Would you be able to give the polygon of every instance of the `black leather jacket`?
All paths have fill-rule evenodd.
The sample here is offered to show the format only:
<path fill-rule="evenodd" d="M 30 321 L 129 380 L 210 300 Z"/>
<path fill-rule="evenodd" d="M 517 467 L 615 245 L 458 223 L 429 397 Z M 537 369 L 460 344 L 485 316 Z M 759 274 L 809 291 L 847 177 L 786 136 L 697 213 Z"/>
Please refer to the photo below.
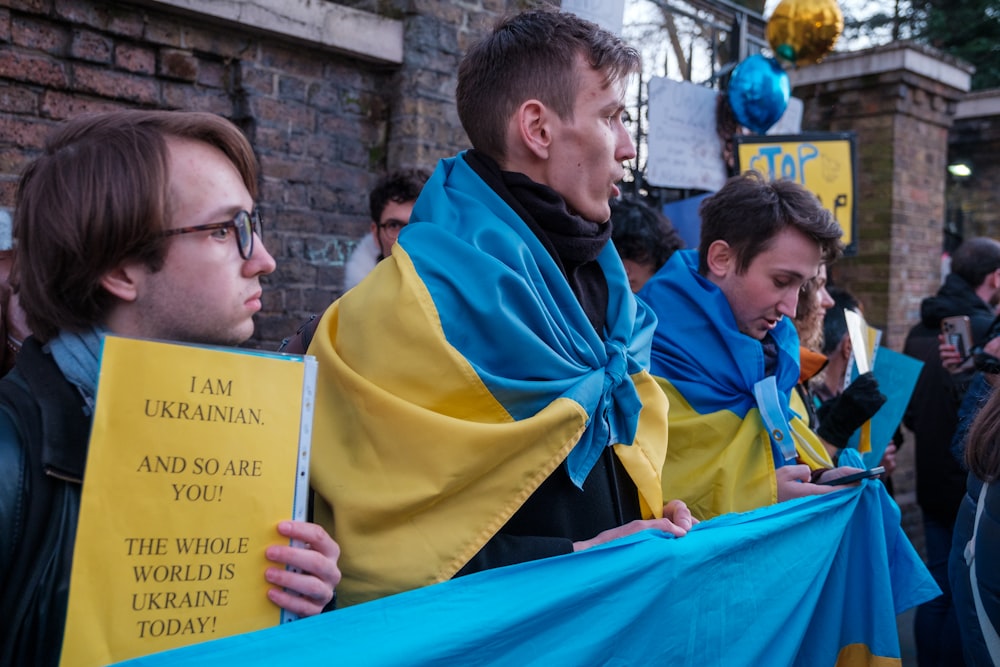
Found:
<path fill-rule="evenodd" d="M 67 608 L 69 581 L 90 423 L 83 411 L 83 398 L 64 378 L 52 358 L 30 337 L 25 343 L 14 370 L 0 381 L 0 620 L 0 665 L 58 665 Z"/>

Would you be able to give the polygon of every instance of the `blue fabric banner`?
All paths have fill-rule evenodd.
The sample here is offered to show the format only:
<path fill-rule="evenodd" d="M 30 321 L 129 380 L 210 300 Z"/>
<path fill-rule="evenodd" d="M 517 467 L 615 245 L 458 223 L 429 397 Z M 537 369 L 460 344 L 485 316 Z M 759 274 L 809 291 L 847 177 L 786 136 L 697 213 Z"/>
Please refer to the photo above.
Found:
<path fill-rule="evenodd" d="M 899 526 L 899 510 L 879 481 L 869 481 L 843 491 L 786 502 L 741 514 L 726 514 L 700 524 L 680 540 L 649 531 L 579 553 L 488 571 L 258 632 L 213 641 L 121 663 L 132 667 L 301 664 L 382 665 L 483 665 L 504 664 L 602 665 L 651 664 L 690 665 L 795 665 L 810 666 L 900 664 L 896 614 L 938 595 L 939 591 Z"/>

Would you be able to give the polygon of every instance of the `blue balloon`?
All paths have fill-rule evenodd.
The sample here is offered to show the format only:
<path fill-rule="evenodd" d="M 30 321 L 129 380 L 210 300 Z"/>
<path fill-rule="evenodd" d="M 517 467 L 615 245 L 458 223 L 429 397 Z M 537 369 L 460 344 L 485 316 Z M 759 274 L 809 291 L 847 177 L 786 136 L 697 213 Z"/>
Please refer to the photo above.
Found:
<path fill-rule="evenodd" d="M 728 86 L 728 98 L 736 119 L 742 125 L 759 134 L 763 134 L 781 118 L 787 106 L 790 96 L 790 82 L 788 76 L 776 59 L 757 54 L 744 59 L 733 71 Z"/>

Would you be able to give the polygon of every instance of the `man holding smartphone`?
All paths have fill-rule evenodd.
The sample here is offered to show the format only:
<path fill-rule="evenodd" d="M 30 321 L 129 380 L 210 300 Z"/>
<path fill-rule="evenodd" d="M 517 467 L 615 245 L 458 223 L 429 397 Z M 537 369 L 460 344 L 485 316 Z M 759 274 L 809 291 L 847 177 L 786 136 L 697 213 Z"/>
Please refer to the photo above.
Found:
<path fill-rule="evenodd" d="M 790 395 L 799 378 L 799 339 L 792 322 L 802 287 L 819 274 L 822 265 L 839 255 L 841 229 L 815 196 L 791 180 L 769 182 L 753 171 L 730 179 L 722 189 L 701 204 L 702 230 L 698 250 L 678 251 L 638 294 L 660 318 L 653 339 L 651 370 L 669 397 L 669 445 L 663 476 L 663 487 L 684 500 L 697 518 L 704 519 L 725 513 L 746 511 L 795 497 L 827 493 L 838 488 L 815 483 L 845 475 L 857 469 L 834 468 L 826 449 L 804 420 L 790 409 Z"/>
<path fill-rule="evenodd" d="M 953 374 L 942 366 L 938 348 L 945 319 L 968 317 L 973 346 L 983 344 L 1000 298 L 1000 242 L 990 238 L 976 237 L 966 241 L 952 253 L 951 271 L 935 295 L 925 298 L 921 304 L 921 321 L 909 331 L 903 352 L 925 362 L 904 419 L 904 425 L 914 433 L 917 477 L 917 501 L 922 510 L 928 566 L 944 595 L 919 607 L 915 619 L 915 633 L 920 664 L 964 665 L 947 573 L 947 564 L 956 514 L 965 490 L 966 474 L 950 452 L 950 445 L 958 424 L 958 407 L 971 379 L 972 370 Z"/>

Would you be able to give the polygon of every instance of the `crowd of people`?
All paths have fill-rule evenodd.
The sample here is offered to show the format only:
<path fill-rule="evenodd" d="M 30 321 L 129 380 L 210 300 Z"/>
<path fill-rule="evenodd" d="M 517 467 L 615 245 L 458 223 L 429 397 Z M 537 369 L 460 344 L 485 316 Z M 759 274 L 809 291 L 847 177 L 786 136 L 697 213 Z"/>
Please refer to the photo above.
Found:
<path fill-rule="evenodd" d="M 467 52 L 460 65 L 455 102 L 472 148 L 439 162 L 432 175 L 415 171 L 387 174 L 371 193 L 371 229 L 346 265 L 345 294 L 286 341 L 285 351 L 315 355 L 319 365 L 310 475 L 314 499 L 311 521 L 279 523 L 274 538 L 296 546 L 268 546 L 270 600 L 305 617 L 488 569 L 584 550 L 647 529 L 682 537 L 700 520 L 845 488 L 836 481 L 858 469 L 837 464 L 848 437 L 886 401 L 870 374 L 843 386 L 851 353 L 842 313 L 860 307 L 849 296 L 826 290 L 827 268 L 841 254 L 840 227 L 815 196 L 793 181 L 768 181 L 753 173 L 735 176 L 702 204 L 700 246 L 687 250 L 662 214 L 618 190 L 625 163 L 637 155 L 623 121 L 625 84 L 639 69 L 638 53 L 615 36 L 570 14 L 538 9 L 507 18 Z M 14 369 L 0 382 L 0 611 L 0 664 L 57 664 L 103 334 L 236 346 L 251 337 L 261 297 L 260 278 L 275 270 L 256 203 L 259 176 L 251 145 L 235 126 L 218 116 L 194 112 L 116 111 L 71 119 L 48 139 L 44 154 L 27 167 L 17 187 L 15 284 L 24 321 L 6 320 L 20 351 Z M 924 521 L 948 523 L 948 539 L 927 537 L 935 559 L 972 534 L 977 498 L 992 524 L 980 523 L 976 544 L 997 540 L 996 494 L 985 491 L 998 474 L 996 450 L 1000 402 L 994 395 L 969 429 L 969 490 L 955 526 L 956 506 Z M 980 626 L 967 601 L 980 588 L 991 619 L 997 603 L 996 569 L 971 568 L 980 577 L 970 585 L 952 552 L 952 588 L 967 657 L 989 645 L 965 635 Z M 971 305 L 985 322 L 996 304 L 977 291 L 983 279 L 1000 295 L 1000 250 L 987 277 L 964 273 L 961 252 L 955 254 L 954 279 L 985 303 Z M 922 426 L 932 408 L 917 406 L 914 414 L 919 466 L 925 432 L 939 451 L 950 425 Z M 941 369 L 934 316 L 925 311 L 925 364 Z M 989 562 L 992 545 L 979 548 L 975 563 Z M 891 473 L 894 444 L 883 461 Z"/>

